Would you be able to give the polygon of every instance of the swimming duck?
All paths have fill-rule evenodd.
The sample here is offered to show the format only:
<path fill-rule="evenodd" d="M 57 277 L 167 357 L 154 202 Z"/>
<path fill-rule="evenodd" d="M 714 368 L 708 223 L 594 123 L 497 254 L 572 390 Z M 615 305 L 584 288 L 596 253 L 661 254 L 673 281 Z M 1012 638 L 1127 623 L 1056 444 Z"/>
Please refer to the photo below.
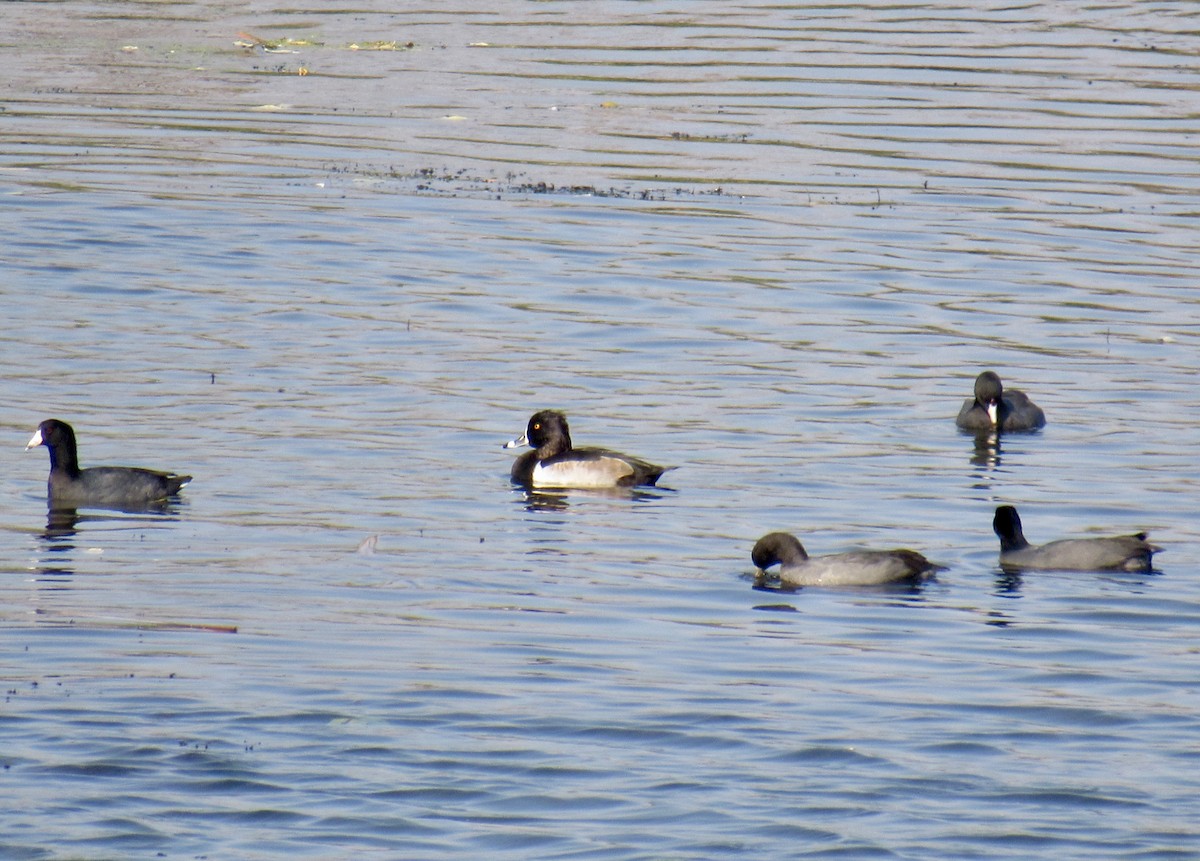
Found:
<path fill-rule="evenodd" d="M 657 466 L 640 459 L 600 448 L 573 448 L 566 417 L 563 413 L 552 410 L 544 410 L 536 413 L 529 419 L 525 434 L 507 443 L 504 448 L 514 448 L 530 444 L 535 450 L 523 454 L 512 464 L 511 477 L 514 483 L 536 488 L 591 489 L 620 487 L 653 486 L 668 467 Z"/>
<path fill-rule="evenodd" d="M 25 450 L 44 445 L 49 449 L 50 467 L 48 482 L 48 502 L 53 508 L 102 507 L 140 507 L 162 501 L 176 494 L 191 481 L 191 476 L 134 467 L 114 467 L 104 466 L 81 469 L 78 463 L 76 439 L 71 425 L 56 419 L 49 419 L 40 423 Z"/>
<path fill-rule="evenodd" d="M 1147 533 L 1119 536 L 1056 540 L 1040 546 L 1031 545 L 1024 537 L 1020 518 L 1014 506 L 1004 505 L 996 509 L 993 522 L 993 528 L 1001 543 L 999 563 L 1002 568 L 1013 570 L 1027 569 L 1088 571 L 1117 570 L 1146 573 L 1152 569 L 1152 555 L 1162 549 L 1147 542 Z"/>
<path fill-rule="evenodd" d="M 925 578 L 941 569 L 919 553 L 906 549 L 853 551 L 818 557 L 809 557 L 799 540 L 789 533 L 773 532 L 761 537 L 753 547 L 751 558 L 763 577 L 772 565 L 780 564 L 779 579 L 784 585 L 793 587 L 812 586 L 866 586 L 908 581 L 915 582 Z"/>
<path fill-rule="evenodd" d="M 1035 430 L 1046 425 L 1043 411 L 1022 392 L 1015 389 L 1005 389 L 999 376 L 994 371 L 985 371 L 978 375 L 974 385 L 974 400 L 965 400 L 955 422 L 960 429 L 975 431 L 1026 431 Z"/>

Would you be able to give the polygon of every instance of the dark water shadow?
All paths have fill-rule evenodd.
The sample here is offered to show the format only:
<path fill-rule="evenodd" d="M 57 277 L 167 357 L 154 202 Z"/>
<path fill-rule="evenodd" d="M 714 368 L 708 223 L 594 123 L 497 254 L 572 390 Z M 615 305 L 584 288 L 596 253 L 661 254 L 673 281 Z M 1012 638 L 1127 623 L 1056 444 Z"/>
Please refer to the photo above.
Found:
<path fill-rule="evenodd" d="M 1113 585 L 1133 593 L 1140 593 L 1144 587 L 1156 577 L 1164 575 L 1161 570 L 1154 568 L 1144 571 L 1099 570 L 1093 571 L 1038 569 L 1022 569 L 1014 567 L 998 566 L 994 574 L 994 582 L 993 595 L 1006 598 L 1021 598 L 1026 573 L 1032 577 L 1064 577 L 1083 578 L 1090 582 Z"/>
<path fill-rule="evenodd" d="M 160 501 L 143 506 L 90 508 L 85 510 L 93 513 L 81 513 L 79 508 L 48 508 L 46 524 L 42 537 L 48 540 L 72 536 L 77 532 L 80 524 L 95 523 L 130 522 L 166 522 L 178 520 L 186 504 L 182 499 Z"/>

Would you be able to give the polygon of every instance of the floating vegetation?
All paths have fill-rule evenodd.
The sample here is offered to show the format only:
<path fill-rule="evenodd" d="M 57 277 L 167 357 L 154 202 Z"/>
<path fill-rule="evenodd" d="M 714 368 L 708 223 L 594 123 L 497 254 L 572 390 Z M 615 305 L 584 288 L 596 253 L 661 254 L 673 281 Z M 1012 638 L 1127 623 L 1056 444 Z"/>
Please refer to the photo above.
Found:
<path fill-rule="evenodd" d="M 738 133 L 718 135 L 698 135 L 681 132 L 672 132 L 669 137 L 673 140 L 681 141 L 715 143 L 747 143 L 752 135 L 748 133 Z M 665 139 L 665 136 L 656 136 L 660 139 Z"/>
<path fill-rule="evenodd" d="M 412 41 L 402 44 L 394 40 L 392 41 L 377 41 L 357 43 L 351 43 L 346 49 L 353 51 L 391 51 L 412 49 L 414 45 Z"/>
<path fill-rule="evenodd" d="M 324 43 L 309 39 L 296 39 L 288 37 L 269 39 L 245 32 L 238 32 L 239 38 L 233 42 L 238 48 L 253 49 L 258 48 L 267 53 L 298 53 L 297 48 L 318 48 L 327 47 Z M 397 40 L 371 40 L 369 41 L 359 41 L 340 46 L 341 50 L 360 51 L 392 51 L 413 49 L 415 45 L 412 41 L 402 43 Z"/>
<path fill-rule="evenodd" d="M 239 47 L 248 48 L 260 47 L 267 53 L 297 53 L 293 48 L 304 47 L 320 47 L 322 43 L 306 39 L 293 39 L 289 37 L 285 37 L 278 39 L 267 39 L 245 32 L 238 32 L 239 39 L 233 43 Z"/>
<path fill-rule="evenodd" d="M 656 201 L 703 197 L 741 197 L 718 186 L 681 187 L 602 187 L 589 184 L 558 183 L 532 179 L 522 173 L 510 172 L 503 176 L 481 175 L 464 168 L 456 170 L 429 168 L 419 168 L 407 171 L 397 168 L 376 169 L 359 166 L 329 166 L 328 171 L 334 175 L 347 175 L 354 180 L 367 180 L 375 183 L 393 181 L 419 193 L 454 196 L 467 195 L 483 195 L 491 197 L 510 195 L 564 196 Z"/>

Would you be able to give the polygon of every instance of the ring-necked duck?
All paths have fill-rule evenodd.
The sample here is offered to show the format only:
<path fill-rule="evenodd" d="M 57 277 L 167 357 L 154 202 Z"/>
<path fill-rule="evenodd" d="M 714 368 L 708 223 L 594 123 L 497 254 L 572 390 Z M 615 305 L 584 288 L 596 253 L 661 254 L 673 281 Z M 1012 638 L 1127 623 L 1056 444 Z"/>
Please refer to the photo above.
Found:
<path fill-rule="evenodd" d="M 915 551 L 905 549 L 853 551 L 819 557 L 809 557 L 799 540 L 789 533 L 775 532 L 761 537 L 754 546 L 751 557 L 761 576 L 766 576 L 766 569 L 777 563 L 780 564 L 779 578 L 784 585 L 796 587 L 807 586 L 867 586 L 906 581 L 915 582 L 925 578 L 942 569 Z"/>
<path fill-rule="evenodd" d="M 965 401 L 956 420 L 958 428 L 973 431 L 1022 431 L 1035 430 L 1045 425 L 1044 412 L 1022 392 L 1014 389 L 1005 389 L 999 376 L 994 371 L 986 371 L 978 375 L 974 385 L 974 399 Z"/>
<path fill-rule="evenodd" d="M 535 450 L 523 454 L 514 462 L 511 472 L 513 482 L 530 487 L 542 488 L 590 489 L 640 486 L 653 486 L 668 467 L 658 466 L 636 458 L 600 448 L 573 448 L 566 417 L 560 412 L 545 409 L 534 414 L 529 420 L 525 434 L 504 446 L 510 449 L 530 444 Z"/>
<path fill-rule="evenodd" d="M 90 507 L 139 507 L 162 501 L 176 494 L 191 480 L 189 476 L 134 467 L 94 467 L 83 469 L 79 468 L 75 435 L 70 425 L 59 420 L 49 419 L 41 423 L 26 447 L 27 451 L 35 446 L 44 445 L 49 449 L 50 469 L 48 481 L 48 501 L 51 507 L 62 508 Z"/>
<path fill-rule="evenodd" d="M 1020 517 L 1014 507 L 1005 505 L 997 508 L 993 522 L 993 528 L 1001 543 L 999 563 L 1002 568 L 1013 570 L 1027 569 L 1084 571 L 1117 570 L 1136 572 L 1151 571 L 1153 553 L 1161 551 L 1160 547 L 1148 543 L 1146 532 L 1122 536 L 1056 540 L 1040 546 L 1033 546 L 1024 538 Z"/>

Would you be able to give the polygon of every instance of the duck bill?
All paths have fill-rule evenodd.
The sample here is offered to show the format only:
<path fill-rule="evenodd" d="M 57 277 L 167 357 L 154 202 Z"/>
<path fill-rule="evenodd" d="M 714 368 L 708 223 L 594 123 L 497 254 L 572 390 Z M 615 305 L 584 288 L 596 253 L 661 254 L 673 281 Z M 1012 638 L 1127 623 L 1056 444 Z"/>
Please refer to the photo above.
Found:
<path fill-rule="evenodd" d="M 996 426 L 998 422 L 998 403 L 995 401 L 990 401 L 987 405 L 987 411 L 990 422 L 993 426 Z"/>
<path fill-rule="evenodd" d="M 27 451 L 43 444 L 43 439 L 40 427 L 35 432 L 26 446 L 24 451 Z"/>
<path fill-rule="evenodd" d="M 529 445 L 526 434 L 522 434 L 521 436 L 508 442 L 503 445 L 503 448 L 508 449 L 518 448 Z"/>

